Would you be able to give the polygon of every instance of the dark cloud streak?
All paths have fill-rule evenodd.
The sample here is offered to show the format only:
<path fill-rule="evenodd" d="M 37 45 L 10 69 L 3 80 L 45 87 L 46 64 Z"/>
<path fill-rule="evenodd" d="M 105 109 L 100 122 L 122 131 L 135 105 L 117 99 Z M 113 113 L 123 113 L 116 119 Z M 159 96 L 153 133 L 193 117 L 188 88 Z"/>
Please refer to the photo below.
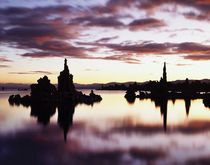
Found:
<path fill-rule="evenodd" d="M 8 72 L 8 74 L 44 74 L 48 75 L 53 74 L 52 72 L 44 71 L 31 71 L 27 72 Z"/>
<path fill-rule="evenodd" d="M 8 65 L 0 65 L 0 68 L 7 68 L 11 66 Z"/>
<path fill-rule="evenodd" d="M 13 61 L 4 57 L 0 57 L 0 62 L 11 62 Z"/>
<path fill-rule="evenodd" d="M 210 52 L 210 45 L 205 45 L 198 43 L 193 42 L 173 43 L 159 43 L 145 42 L 138 44 L 119 44 L 99 43 L 95 42 L 91 43 L 84 43 L 80 42 L 77 44 L 85 45 L 89 45 L 93 46 L 104 47 L 116 52 L 121 53 L 125 53 L 136 54 L 137 56 L 154 55 L 178 55 L 186 59 L 194 59 L 205 60 L 209 60 Z M 181 55 L 186 55 L 184 56 Z"/>
<path fill-rule="evenodd" d="M 135 30 L 147 28 L 155 28 L 165 26 L 165 23 L 163 21 L 153 18 L 145 18 L 147 19 L 142 19 L 134 20 L 128 25 L 130 29 L 131 30 Z"/>

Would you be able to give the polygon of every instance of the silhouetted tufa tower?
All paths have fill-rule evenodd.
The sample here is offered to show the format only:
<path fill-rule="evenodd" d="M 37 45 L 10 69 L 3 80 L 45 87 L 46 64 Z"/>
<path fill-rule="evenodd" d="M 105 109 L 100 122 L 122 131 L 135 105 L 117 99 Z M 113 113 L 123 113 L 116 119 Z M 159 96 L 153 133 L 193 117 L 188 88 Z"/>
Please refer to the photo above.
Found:
<path fill-rule="evenodd" d="M 163 73 L 163 82 L 166 83 L 167 82 L 167 78 L 166 67 L 166 62 L 164 62 Z"/>
<path fill-rule="evenodd" d="M 166 62 L 164 62 L 163 72 L 163 76 L 161 77 L 160 82 L 162 85 L 166 86 L 167 82 L 167 78 L 166 67 Z"/>
<path fill-rule="evenodd" d="M 167 97 L 168 92 L 167 85 L 167 79 L 166 66 L 166 62 L 164 62 L 163 70 L 163 74 L 161 78 L 159 83 L 159 87 L 157 87 L 156 91 L 153 91 L 153 94 L 157 97 Z"/>
<path fill-rule="evenodd" d="M 74 75 L 70 74 L 69 69 L 67 65 L 67 59 L 65 59 L 64 62 L 64 70 L 60 72 L 60 75 L 58 77 L 58 92 L 61 93 L 68 93 L 73 94 L 75 91 L 75 87 L 73 83 L 73 76 Z"/>

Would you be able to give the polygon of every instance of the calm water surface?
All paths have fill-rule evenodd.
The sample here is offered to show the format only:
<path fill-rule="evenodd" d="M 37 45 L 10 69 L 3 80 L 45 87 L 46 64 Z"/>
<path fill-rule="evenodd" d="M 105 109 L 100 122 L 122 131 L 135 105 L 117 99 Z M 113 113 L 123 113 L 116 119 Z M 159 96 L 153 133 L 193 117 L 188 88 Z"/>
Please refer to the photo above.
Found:
<path fill-rule="evenodd" d="M 91 106 L 81 104 L 74 107 L 62 107 L 56 108 L 52 105 L 37 106 L 33 107 L 13 106 L 8 103 L 8 98 L 10 94 L 21 93 L 12 91 L 2 91 L 0 94 L 0 164 L 4 165 L 11 164 L 64 164 L 81 165 L 85 164 L 98 165 L 125 165 L 129 164 L 134 165 L 143 164 L 210 164 L 210 110 L 203 105 L 202 100 L 191 100 L 191 102 L 182 100 L 170 101 L 164 103 L 164 105 L 158 106 L 151 100 L 142 100 L 136 99 L 133 104 L 129 104 L 124 98 L 124 91 L 95 91 L 103 97 L 102 101 Z M 28 92 L 21 92 L 22 96 Z M 82 91 L 88 93 L 91 91 Z"/>

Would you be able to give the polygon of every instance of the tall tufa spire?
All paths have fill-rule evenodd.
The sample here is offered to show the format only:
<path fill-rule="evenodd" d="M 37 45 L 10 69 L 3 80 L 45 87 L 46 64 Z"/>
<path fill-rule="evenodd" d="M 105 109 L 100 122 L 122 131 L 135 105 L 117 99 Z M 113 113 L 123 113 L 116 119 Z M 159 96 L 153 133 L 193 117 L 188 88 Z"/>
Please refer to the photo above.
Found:
<path fill-rule="evenodd" d="M 163 82 L 167 83 L 165 82 L 167 82 L 167 78 L 166 67 L 166 62 L 164 62 L 163 73 Z"/>
<path fill-rule="evenodd" d="M 65 58 L 64 62 L 64 66 L 68 65 L 67 64 L 67 59 Z"/>
<path fill-rule="evenodd" d="M 73 82 L 73 76 L 74 75 L 70 74 L 69 69 L 67 63 L 67 59 L 65 59 L 64 62 L 64 70 L 60 72 L 60 75 L 58 77 L 58 91 L 61 92 L 68 92 L 72 93 L 76 90 L 75 89 Z"/>
<path fill-rule="evenodd" d="M 64 64 L 64 70 L 68 70 L 67 59 L 65 57 Z"/>

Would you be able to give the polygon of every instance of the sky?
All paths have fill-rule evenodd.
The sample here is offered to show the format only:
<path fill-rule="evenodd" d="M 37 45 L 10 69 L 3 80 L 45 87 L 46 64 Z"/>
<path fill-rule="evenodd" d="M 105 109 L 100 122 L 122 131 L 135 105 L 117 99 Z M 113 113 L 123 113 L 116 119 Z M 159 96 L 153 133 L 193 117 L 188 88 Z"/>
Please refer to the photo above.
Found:
<path fill-rule="evenodd" d="M 167 62 L 167 76 L 169 81 L 181 79 L 199 79 L 210 78 L 210 72 L 209 68 L 210 60 L 210 0 L 76 0 L 0 0 L 0 83 L 35 83 L 37 79 L 47 74 L 52 83 L 57 83 L 57 78 L 61 70 L 63 70 L 64 58 L 67 58 L 70 71 L 74 76 L 74 82 L 83 84 L 133 81 L 142 82 L 150 80 L 159 80 L 162 74 L 163 63 Z"/>

